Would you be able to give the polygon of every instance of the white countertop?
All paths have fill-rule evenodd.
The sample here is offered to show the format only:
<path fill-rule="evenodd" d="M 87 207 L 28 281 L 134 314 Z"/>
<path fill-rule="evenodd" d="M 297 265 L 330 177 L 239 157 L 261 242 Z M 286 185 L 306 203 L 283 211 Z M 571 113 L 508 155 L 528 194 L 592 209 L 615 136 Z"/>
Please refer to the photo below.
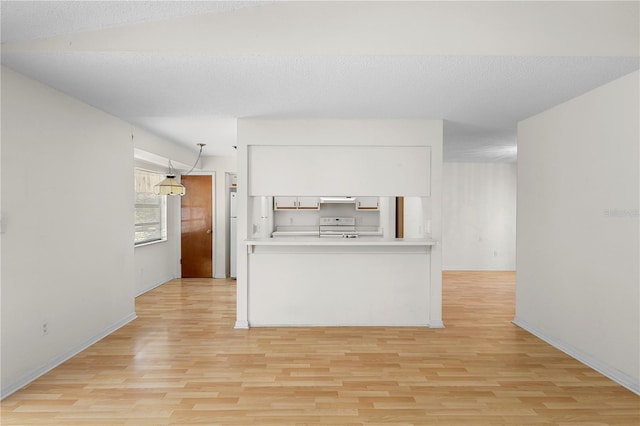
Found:
<path fill-rule="evenodd" d="M 311 246 L 410 246 L 432 246 L 436 244 L 436 241 L 422 238 L 393 238 L 371 237 L 347 238 L 339 238 L 303 237 L 279 237 L 260 239 L 251 239 L 245 240 L 246 244 L 250 246 L 268 245 Z"/>

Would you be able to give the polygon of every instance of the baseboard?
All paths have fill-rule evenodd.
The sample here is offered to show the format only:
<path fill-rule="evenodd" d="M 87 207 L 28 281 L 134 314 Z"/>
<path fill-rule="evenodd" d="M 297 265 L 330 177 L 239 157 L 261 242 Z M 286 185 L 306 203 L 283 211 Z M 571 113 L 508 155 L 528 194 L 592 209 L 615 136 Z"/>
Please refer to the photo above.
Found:
<path fill-rule="evenodd" d="M 445 328 L 444 323 L 440 320 L 431 320 L 428 327 L 431 328 Z"/>
<path fill-rule="evenodd" d="M 236 321 L 234 328 L 237 329 L 249 329 L 249 325 L 248 321 Z"/>
<path fill-rule="evenodd" d="M 214 274 L 214 279 L 225 279 L 227 278 L 226 274 Z"/>
<path fill-rule="evenodd" d="M 487 267 L 481 266 L 483 267 L 474 267 L 452 266 L 443 266 L 442 269 L 443 272 L 447 271 L 456 272 L 472 272 L 476 271 L 481 272 L 511 272 L 517 270 L 514 268 L 507 268 Z"/>
<path fill-rule="evenodd" d="M 135 296 L 136 297 L 140 296 L 174 279 L 177 277 L 173 277 L 166 280 L 163 280 L 157 283 L 153 284 L 147 288 L 144 289 L 138 292 Z"/>
<path fill-rule="evenodd" d="M 590 355 L 545 333 L 541 330 L 516 317 L 512 323 L 534 335 L 552 346 L 584 364 L 638 395 L 640 395 L 640 382 L 625 373 L 602 362 L 594 358 Z"/>
<path fill-rule="evenodd" d="M 301 323 L 291 324 L 291 323 L 251 322 L 251 326 L 246 328 L 339 328 L 343 327 L 362 328 L 380 327 L 395 328 L 414 327 L 437 328 L 444 328 L 444 324 L 442 327 L 433 327 L 428 324 L 422 323 L 391 324 L 385 323 L 360 324 L 342 323 L 332 324 L 334 323 Z M 239 327 L 237 322 L 235 328 L 245 328 L 243 327 Z"/>
<path fill-rule="evenodd" d="M 62 354 L 52 359 L 44 365 L 33 370 L 7 386 L 3 386 L 0 391 L 0 399 L 3 399 L 21 389 L 35 380 L 76 355 L 115 331 L 136 319 L 137 315 L 133 312 L 127 316 L 96 335 L 87 340 L 81 344 Z"/>

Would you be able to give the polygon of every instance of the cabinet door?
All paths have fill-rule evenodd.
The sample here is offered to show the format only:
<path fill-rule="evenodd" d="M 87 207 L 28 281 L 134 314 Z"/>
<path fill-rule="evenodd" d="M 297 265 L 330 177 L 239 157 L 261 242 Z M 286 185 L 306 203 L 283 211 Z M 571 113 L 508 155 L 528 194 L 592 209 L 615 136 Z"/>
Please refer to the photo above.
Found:
<path fill-rule="evenodd" d="M 379 210 L 379 197 L 357 197 L 356 202 L 356 210 Z"/>
<path fill-rule="evenodd" d="M 291 210 L 297 208 L 297 197 L 285 196 L 275 196 L 274 199 L 274 210 Z"/>
<path fill-rule="evenodd" d="M 320 208 L 320 201 L 319 197 L 298 197 L 298 209 L 313 210 L 319 210 Z"/>

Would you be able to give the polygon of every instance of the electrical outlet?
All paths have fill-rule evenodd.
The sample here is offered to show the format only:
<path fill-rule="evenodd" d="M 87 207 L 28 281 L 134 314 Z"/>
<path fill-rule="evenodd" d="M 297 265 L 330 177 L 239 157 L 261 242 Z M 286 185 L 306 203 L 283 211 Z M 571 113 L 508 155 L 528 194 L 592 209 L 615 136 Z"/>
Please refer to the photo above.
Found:
<path fill-rule="evenodd" d="M 48 328 L 48 324 L 46 321 L 42 323 L 42 336 L 43 336 L 47 335 L 49 330 Z"/>

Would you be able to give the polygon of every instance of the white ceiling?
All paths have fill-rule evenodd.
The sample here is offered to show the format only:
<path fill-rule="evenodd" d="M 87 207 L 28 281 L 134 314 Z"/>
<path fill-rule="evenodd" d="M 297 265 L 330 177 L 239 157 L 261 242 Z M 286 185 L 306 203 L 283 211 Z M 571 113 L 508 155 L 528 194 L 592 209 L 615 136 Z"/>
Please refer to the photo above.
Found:
<path fill-rule="evenodd" d="M 234 155 L 236 119 L 242 117 L 400 118 L 445 118 L 445 159 L 451 161 L 515 161 L 515 134 L 517 122 L 639 68 L 637 48 L 631 56 L 612 47 L 621 45 L 615 38 L 609 42 L 615 55 L 603 55 L 606 42 L 592 55 L 588 48 L 575 54 L 562 54 L 563 42 L 552 36 L 553 54 L 512 54 L 515 48 L 492 41 L 490 54 L 459 54 L 461 46 L 469 50 L 470 38 L 456 46 L 455 36 L 441 42 L 421 33 L 425 18 L 433 16 L 433 9 L 425 10 L 408 44 L 401 39 L 370 45 L 364 36 L 356 43 L 339 43 L 344 30 L 361 16 L 363 10 L 381 9 L 379 15 L 388 17 L 390 4 L 337 4 L 261 2 L 132 2 L 126 1 L 56 2 L 2 1 L 2 64 L 71 95 L 127 121 L 196 150 L 196 143 L 207 143 L 204 155 Z M 288 33 L 292 22 L 298 15 L 310 20 L 304 28 Z M 371 19 L 349 31 L 366 35 Z M 407 16 L 416 16 L 423 12 L 421 4 L 413 5 Z M 582 49 L 573 39 L 565 49 L 571 52 Z M 603 11 L 590 11 L 588 19 L 602 19 Z M 637 23 L 623 34 L 637 34 Z M 451 14 L 458 20 L 462 10 L 451 10 Z M 444 44 L 454 54 L 442 54 Z M 369 34 L 379 34 L 381 29 L 374 27 Z"/>

